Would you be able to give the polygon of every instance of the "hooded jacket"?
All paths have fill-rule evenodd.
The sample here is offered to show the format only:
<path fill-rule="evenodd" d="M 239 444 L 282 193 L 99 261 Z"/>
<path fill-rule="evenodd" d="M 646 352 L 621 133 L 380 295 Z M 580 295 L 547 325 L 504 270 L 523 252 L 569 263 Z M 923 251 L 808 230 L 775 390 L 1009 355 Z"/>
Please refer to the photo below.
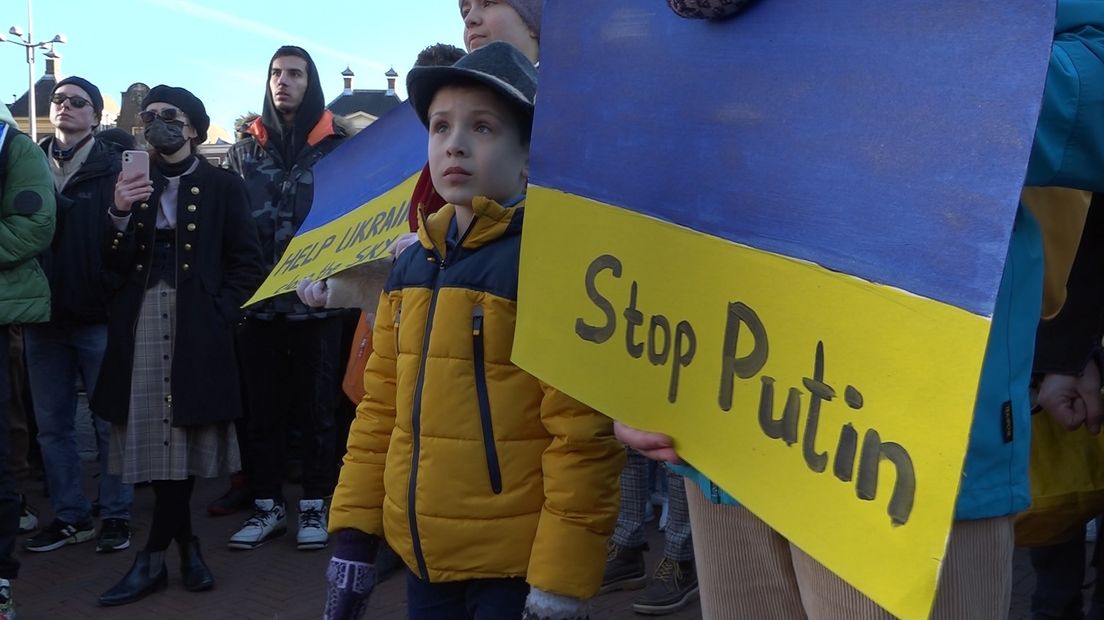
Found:
<path fill-rule="evenodd" d="M 365 369 L 365 393 L 350 431 L 347 452 L 332 502 L 329 525 L 332 531 L 350 528 L 385 537 L 415 575 L 432 582 L 524 576 L 530 584 L 545 591 L 581 599 L 593 597 L 601 583 L 607 544 L 619 510 L 619 478 L 625 451 L 613 436 L 612 421 L 532 376 L 510 362 L 515 326 L 522 207 L 504 208 L 491 201 L 475 199 L 476 218 L 465 236 L 455 235 L 452 204 L 420 223 L 419 240 L 400 255 L 378 304 L 373 341 L 374 350 Z"/>
<path fill-rule="evenodd" d="M 339 145 L 345 136 L 345 131 L 335 123 L 333 114 L 326 110 L 317 68 L 305 51 L 295 48 L 308 63 L 309 83 L 292 126 L 286 128 L 272 100 L 271 86 L 266 86 L 263 113 L 247 129 L 248 136 L 231 147 L 227 161 L 228 167 L 245 180 L 251 211 L 258 228 L 266 274 L 272 270 L 310 211 L 313 200 L 313 165 Z M 327 316 L 334 311 L 311 309 L 300 302 L 294 293 L 288 293 L 250 307 L 248 314 L 265 320 L 280 315 L 302 318 Z M 278 53 L 273 58 L 290 54 Z"/>
<path fill-rule="evenodd" d="M 50 292 L 46 277 L 35 257 L 48 246 L 54 232 L 56 208 L 53 183 L 44 154 L 28 137 L 19 132 L 6 106 L 0 103 L 0 160 L 2 164 L 0 190 L 0 325 L 39 323 L 47 321 L 50 315 Z"/>

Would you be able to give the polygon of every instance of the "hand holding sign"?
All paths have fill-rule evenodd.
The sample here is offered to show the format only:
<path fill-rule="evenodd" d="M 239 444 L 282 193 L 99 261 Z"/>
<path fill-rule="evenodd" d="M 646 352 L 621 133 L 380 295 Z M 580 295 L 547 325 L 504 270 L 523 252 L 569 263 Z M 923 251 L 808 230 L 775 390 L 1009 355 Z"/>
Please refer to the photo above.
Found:
<path fill-rule="evenodd" d="M 615 422 L 614 427 L 615 435 L 618 440 L 641 453 L 649 459 L 681 465 L 682 461 L 673 447 L 673 440 L 668 435 L 640 430 L 627 425 L 621 422 Z"/>

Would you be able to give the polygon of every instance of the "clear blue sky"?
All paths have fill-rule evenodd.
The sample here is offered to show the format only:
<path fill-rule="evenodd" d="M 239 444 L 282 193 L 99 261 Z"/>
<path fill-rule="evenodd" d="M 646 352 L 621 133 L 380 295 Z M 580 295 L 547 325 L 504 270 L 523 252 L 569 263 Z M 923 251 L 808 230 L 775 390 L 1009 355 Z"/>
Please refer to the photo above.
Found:
<path fill-rule="evenodd" d="M 188 88 L 204 101 L 213 122 L 231 130 L 234 118 L 248 111 L 260 112 L 263 101 L 267 63 L 275 49 L 283 44 L 297 44 L 309 51 L 318 66 L 327 103 L 342 92 L 341 72 L 348 65 L 356 74 L 354 88 L 386 89 L 384 74 L 392 65 L 400 75 L 398 93 L 405 99 L 405 76 L 420 49 L 440 41 L 462 47 L 462 25 L 457 0 L 436 0 L 341 2 L 334 0 L 287 1 L 283 0 L 107 0 L 96 2 L 69 0 L 34 0 L 33 5 L 34 41 L 48 40 L 56 33 L 64 33 L 70 42 L 56 47 L 62 55 L 61 74 L 86 77 L 118 102 L 122 91 L 138 81 L 152 86 L 162 83 Z M 27 91 L 27 65 L 22 47 L 0 42 L 0 100 L 7 104 Z M 27 0 L 3 0 L 0 15 L 0 33 L 15 25 L 27 30 Z M 45 62 L 40 53 L 35 64 L 37 78 L 44 72 Z"/>

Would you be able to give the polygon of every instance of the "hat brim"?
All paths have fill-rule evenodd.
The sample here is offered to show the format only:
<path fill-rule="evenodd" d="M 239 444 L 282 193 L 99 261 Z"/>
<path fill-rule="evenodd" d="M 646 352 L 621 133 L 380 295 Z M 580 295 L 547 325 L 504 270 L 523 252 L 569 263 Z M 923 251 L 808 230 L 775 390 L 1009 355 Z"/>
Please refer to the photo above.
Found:
<path fill-rule="evenodd" d="M 499 77 L 480 71 L 452 66 L 438 66 L 434 67 L 416 67 L 408 73 L 407 88 L 410 100 L 422 123 L 428 128 L 428 111 L 433 98 L 442 87 L 459 82 L 474 82 L 485 86 L 501 95 L 522 110 L 532 116 L 534 106 L 520 90 Z"/>

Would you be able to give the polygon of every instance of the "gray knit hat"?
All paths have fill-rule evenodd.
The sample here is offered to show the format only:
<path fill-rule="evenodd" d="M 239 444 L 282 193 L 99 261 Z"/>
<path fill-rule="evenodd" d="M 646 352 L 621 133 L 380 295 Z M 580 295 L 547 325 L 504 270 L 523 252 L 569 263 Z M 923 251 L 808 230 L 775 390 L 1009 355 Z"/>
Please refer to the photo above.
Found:
<path fill-rule="evenodd" d="M 415 67 L 407 75 L 407 90 L 412 104 L 423 124 L 428 125 L 428 111 L 433 98 L 441 87 L 450 83 L 465 82 L 477 82 L 490 88 L 511 103 L 531 120 L 534 108 L 537 85 L 537 73 L 532 63 L 516 48 L 505 42 L 495 41 L 466 55 L 451 66 Z"/>
<path fill-rule="evenodd" d="M 504 3 L 510 6 L 518 13 L 529 29 L 533 33 L 540 39 L 540 29 L 543 0 L 504 0 Z M 465 0 L 459 0 L 459 4 L 461 8 Z"/>

